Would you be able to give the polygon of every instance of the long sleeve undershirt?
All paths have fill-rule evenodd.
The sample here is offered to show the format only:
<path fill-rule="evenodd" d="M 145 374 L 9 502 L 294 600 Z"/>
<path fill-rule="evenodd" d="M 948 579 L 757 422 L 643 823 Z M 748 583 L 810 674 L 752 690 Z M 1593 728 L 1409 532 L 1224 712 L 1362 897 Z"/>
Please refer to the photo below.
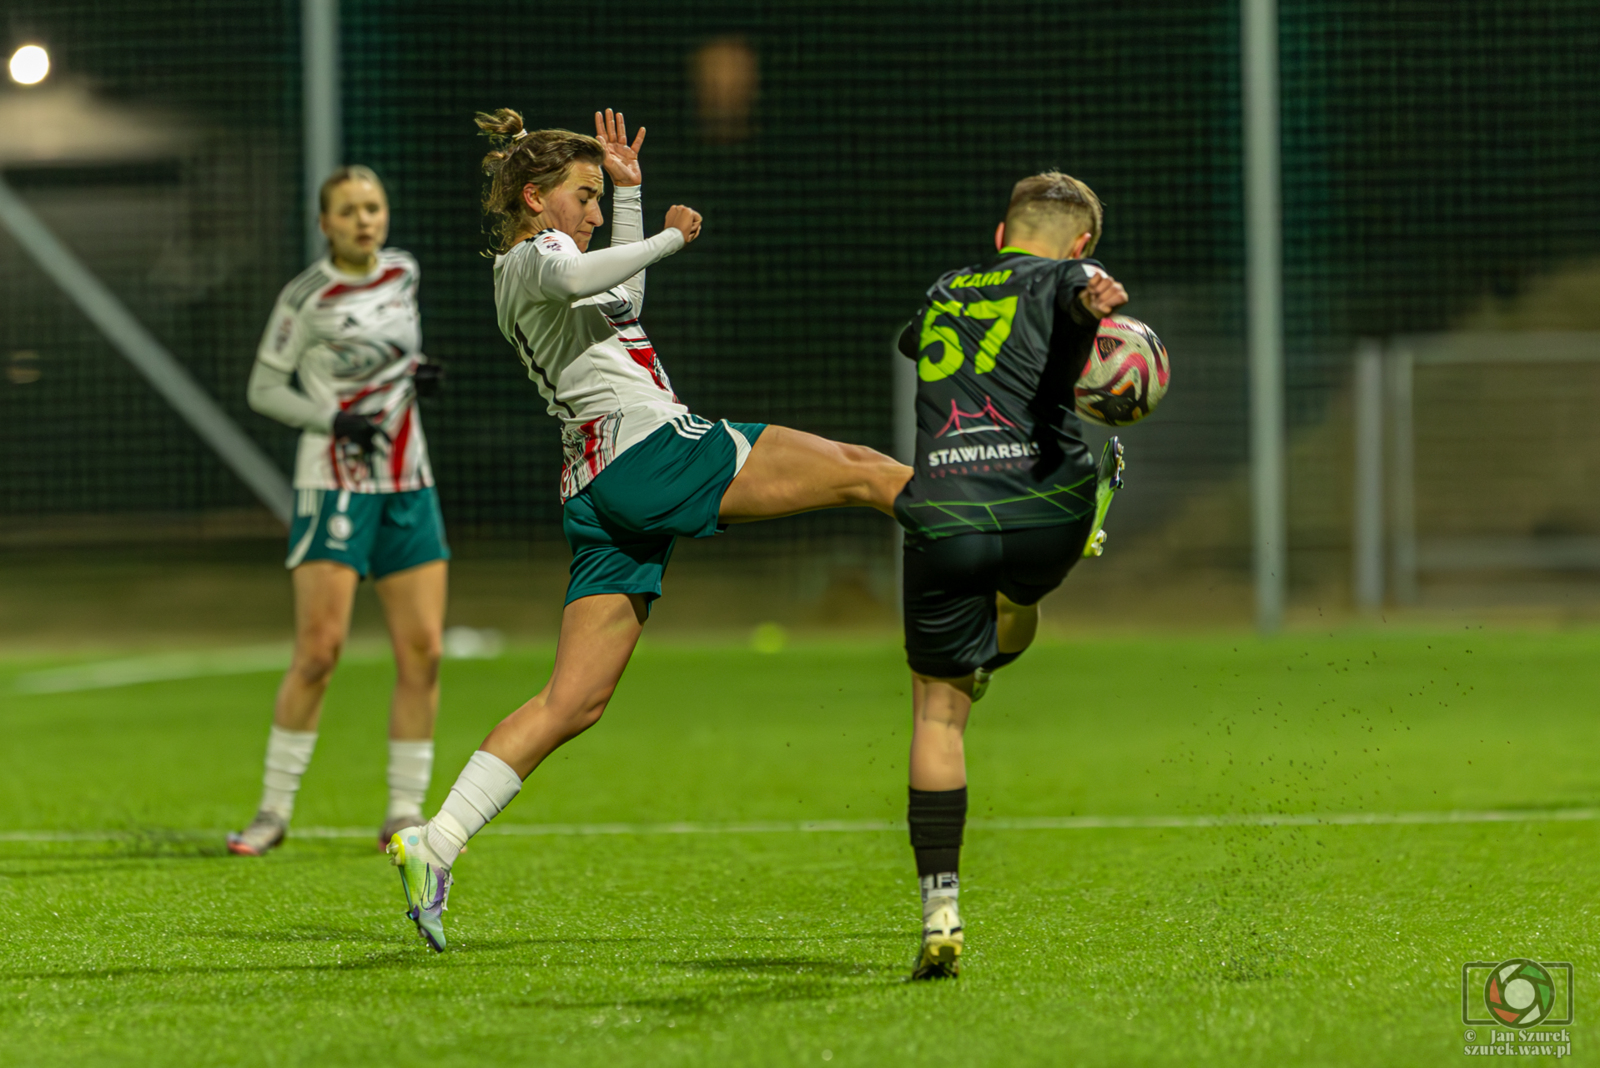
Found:
<path fill-rule="evenodd" d="M 642 307 L 644 287 L 643 269 L 685 247 L 684 237 L 676 227 L 669 227 L 649 239 L 643 239 L 641 186 L 616 187 L 613 198 L 613 234 L 611 247 L 586 253 L 559 253 L 546 255 L 540 270 L 540 293 L 548 299 L 569 301 L 589 297 L 620 285 L 625 287 L 636 314 Z"/>
<path fill-rule="evenodd" d="M 644 238 L 642 203 L 642 186 L 617 187 L 613 190 L 611 249 L 641 242 Z M 642 313 L 646 272 L 641 270 L 622 283 L 636 318 Z"/>
<path fill-rule="evenodd" d="M 335 411 L 323 408 L 300 391 L 293 388 L 290 374 L 269 366 L 258 359 L 254 365 L 247 389 L 247 402 L 252 410 L 290 426 L 325 433 L 330 432 Z"/>

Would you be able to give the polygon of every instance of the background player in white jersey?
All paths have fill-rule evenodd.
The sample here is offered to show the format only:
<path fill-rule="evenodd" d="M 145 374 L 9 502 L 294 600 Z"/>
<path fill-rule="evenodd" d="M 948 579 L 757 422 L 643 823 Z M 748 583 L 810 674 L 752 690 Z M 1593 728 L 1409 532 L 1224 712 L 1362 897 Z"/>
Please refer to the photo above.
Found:
<path fill-rule="evenodd" d="M 390 215 L 383 187 L 371 169 L 352 165 L 335 171 L 321 186 L 321 226 L 330 250 L 281 292 L 259 349 L 247 393 L 251 408 L 301 430 L 294 481 L 296 504 L 286 565 L 293 573 L 296 626 L 294 657 L 276 696 L 260 809 L 247 829 L 227 836 L 231 852 L 259 856 L 284 840 L 300 781 L 313 753 L 324 694 L 347 633 L 356 586 L 370 574 L 382 603 L 397 665 L 389 732 L 389 807 L 377 835 L 384 844 L 398 827 L 417 822 L 430 778 L 449 552 L 417 405 L 417 393 L 437 390 L 443 371 L 421 355 L 417 262 L 406 252 L 383 248 Z"/>
<path fill-rule="evenodd" d="M 678 204 L 669 209 L 662 232 L 644 240 L 638 156 L 645 132 L 629 143 L 622 115 L 596 114 L 597 138 L 560 130 L 525 131 L 519 114 L 505 108 L 477 119 L 495 146 L 483 162 L 491 180 L 484 207 L 496 224 L 495 289 L 500 324 L 564 431 L 563 526 L 574 554 L 555 666 L 543 690 L 498 725 L 468 763 L 440 812 L 426 825 L 401 829 L 390 846 L 419 932 L 436 951 L 445 946 L 441 916 L 450 883 L 449 869 L 469 839 L 512 800 L 525 777 L 558 747 L 598 721 L 634 649 L 677 536 L 709 537 L 724 525 L 831 507 L 870 506 L 888 514 L 911 469 L 877 452 L 781 427 L 701 419 L 680 402 L 640 323 L 646 267 L 678 251 L 700 234 L 700 214 Z M 614 182 L 612 246 L 586 253 L 593 231 L 605 221 L 598 203 L 608 173 Z"/>

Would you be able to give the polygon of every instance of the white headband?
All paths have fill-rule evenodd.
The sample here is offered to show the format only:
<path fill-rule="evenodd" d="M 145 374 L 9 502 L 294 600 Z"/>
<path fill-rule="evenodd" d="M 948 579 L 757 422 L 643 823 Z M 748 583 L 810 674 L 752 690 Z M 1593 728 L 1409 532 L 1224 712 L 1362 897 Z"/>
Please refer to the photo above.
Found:
<path fill-rule="evenodd" d="M 530 132 L 525 129 L 512 136 L 514 141 L 519 141 L 528 136 Z"/>

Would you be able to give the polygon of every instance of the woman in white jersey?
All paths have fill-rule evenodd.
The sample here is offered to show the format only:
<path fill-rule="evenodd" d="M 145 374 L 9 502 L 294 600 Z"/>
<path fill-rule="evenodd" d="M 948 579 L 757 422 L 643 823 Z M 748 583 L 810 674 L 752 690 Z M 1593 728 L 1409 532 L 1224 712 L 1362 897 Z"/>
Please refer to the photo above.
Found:
<path fill-rule="evenodd" d="M 525 131 L 519 114 L 505 108 L 476 120 L 494 147 L 483 162 L 490 181 L 483 208 L 496 224 L 495 292 L 500 327 L 563 428 L 563 526 L 574 556 L 554 669 L 542 691 L 500 723 L 472 757 L 439 814 L 428 824 L 399 830 L 390 846 L 419 933 L 437 951 L 445 945 L 441 916 L 450 883 L 449 868 L 469 839 L 511 801 L 526 776 L 554 750 L 598 721 L 635 647 L 677 536 L 709 537 L 724 525 L 832 507 L 869 506 L 889 515 L 912 470 L 881 453 L 781 427 L 700 419 L 680 402 L 640 323 L 646 267 L 680 250 L 700 234 L 700 214 L 678 204 L 668 210 L 663 231 L 644 238 L 638 153 L 646 131 L 629 144 L 622 115 L 596 113 L 596 138 L 561 130 Z M 607 173 L 614 183 L 611 248 L 587 253 L 593 230 L 605 222 L 599 204 Z"/>
<path fill-rule="evenodd" d="M 245 831 L 228 834 L 228 848 L 236 854 L 259 856 L 284 840 L 298 787 L 314 749 L 323 696 L 342 649 L 358 583 L 370 575 L 382 603 L 397 663 L 389 730 L 389 807 L 377 835 L 384 844 L 398 827 L 418 822 L 431 771 L 449 552 L 416 398 L 439 387 L 442 369 L 421 355 L 417 262 L 406 252 L 383 248 L 390 218 L 383 186 L 369 168 L 349 165 L 334 172 L 320 188 L 321 225 L 330 251 L 282 289 L 258 352 L 247 395 L 252 409 L 301 430 L 294 480 L 296 507 L 286 565 L 292 572 L 297 636 L 292 661 L 276 696 L 260 809 Z"/>

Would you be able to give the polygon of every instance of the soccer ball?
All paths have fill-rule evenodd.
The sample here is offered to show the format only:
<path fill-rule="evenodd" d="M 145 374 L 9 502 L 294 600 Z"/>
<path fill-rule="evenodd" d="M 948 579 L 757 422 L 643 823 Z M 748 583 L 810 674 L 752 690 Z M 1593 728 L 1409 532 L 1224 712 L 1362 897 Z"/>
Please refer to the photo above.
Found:
<path fill-rule="evenodd" d="M 1166 393 L 1170 377 L 1169 359 L 1165 347 L 1151 328 L 1139 320 L 1124 316 L 1114 315 L 1101 320 L 1091 353 L 1074 387 L 1076 413 L 1088 422 L 1111 427 L 1125 426 L 1139 421 L 1151 412 Z"/>

